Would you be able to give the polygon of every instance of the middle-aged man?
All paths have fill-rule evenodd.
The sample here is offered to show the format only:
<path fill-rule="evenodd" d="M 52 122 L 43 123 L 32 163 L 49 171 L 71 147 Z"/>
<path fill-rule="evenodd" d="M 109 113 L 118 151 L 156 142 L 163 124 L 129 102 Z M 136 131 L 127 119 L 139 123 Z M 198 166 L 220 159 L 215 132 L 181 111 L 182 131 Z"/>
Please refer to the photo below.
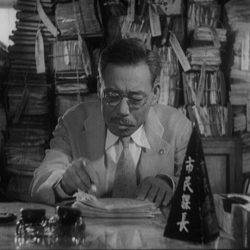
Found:
<path fill-rule="evenodd" d="M 167 205 L 173 193 L 178 177 L 192 129 L 191 122 L 180 112 L 173 108 L 157 104 L 160 92 L 159 81 L 161 66 L 159 57 L 156 52 L 147 50 L 138 39 L 123 39 L 114 43 L 102 52 L 99 64 L 99 75 L 100 81 L 99 92 L 100 100 L 80 104 L 68 110 L 58 122 L 44 160 L 41 165 L 35 172 L 31 188 L 31 194 L 34 200 L 51 204 L 69 198 L 80 189 L 88 193 L 95 184 L 97 197 L 137 197 L 141 199 L 148 199 L 158 206 Z"/>

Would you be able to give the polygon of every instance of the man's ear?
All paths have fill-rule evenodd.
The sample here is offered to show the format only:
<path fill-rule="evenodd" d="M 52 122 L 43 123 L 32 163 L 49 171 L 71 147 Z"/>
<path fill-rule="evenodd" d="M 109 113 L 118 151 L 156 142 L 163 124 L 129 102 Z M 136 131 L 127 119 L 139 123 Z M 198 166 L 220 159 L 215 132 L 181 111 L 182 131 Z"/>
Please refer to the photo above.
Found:
<path fill-rule="evenodd" d="M 160 87 L 159 82 L 155 82 L 153 89 L 153 96 L 151 104 L 152 106 L 157 104 L 160 96 Z"/>

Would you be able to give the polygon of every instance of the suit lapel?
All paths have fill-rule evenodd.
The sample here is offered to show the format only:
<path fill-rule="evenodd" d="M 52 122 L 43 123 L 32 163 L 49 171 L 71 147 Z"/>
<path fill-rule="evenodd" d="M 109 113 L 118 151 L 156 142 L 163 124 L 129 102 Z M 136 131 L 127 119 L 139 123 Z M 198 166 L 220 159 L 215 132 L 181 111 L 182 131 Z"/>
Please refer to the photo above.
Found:
<path fill-rule="evenodd" d="M 105 143 L 106 131 L 100 104 L 98 103 L 96 108 L 92 110 L 88 114 L 83 126 L 81 142 L 81 147 L 84 151 L 84 155 L 89 159 L 92 160 L 96 160 L 103 156 L 105 149 Z"/>
<path fill-rule="evenodd" d="M 150 145 L 150 149 L 143 148 L 139 164 L 138 165 L 138 173 L 141 180 L 148 176 L 154 176 L 160 173 L 162 168 L 166 168 L 166 164 L 168 155 L 171 149 L 171 145 L 167 141 L 162 138 L 164 133 L 164 128 L 161 123 L 154 109 L 151 108 L 144 126 L 145 128 L 146 135 Z"/>

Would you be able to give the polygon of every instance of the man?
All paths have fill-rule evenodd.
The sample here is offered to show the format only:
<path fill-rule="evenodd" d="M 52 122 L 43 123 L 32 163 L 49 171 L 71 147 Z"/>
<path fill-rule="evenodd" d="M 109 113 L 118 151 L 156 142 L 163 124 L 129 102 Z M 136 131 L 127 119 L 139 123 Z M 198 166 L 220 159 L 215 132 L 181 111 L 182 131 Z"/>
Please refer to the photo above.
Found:
<path fill-rule="evenodd" d="M 70 197 L 79 190 L 87 192 L 93 191 L 91 187 L 96 187 L 96 196 L 101 197 L 137 197 L 141 199 L 149 199 L 158 206 L 167 205 L 172 196 L 192 129 L 191 122 L 182 114 L 173 108 L 157 104 L 160 91 L 158 82 L 161 68 L 158 54 L 145 48 L 138 39 L 123 39 L 104 49 L 99 64 L 99 77 L 100 82 L 99 91 L 100 101 L 79 104 L 67 111 L 59 121 L 55 129 L 50 145 L 50 150 L 47 150 L 45 158 L 41 165 L 35 172 L 31 189 L 31 196 L 37 201 L 52 204 Z"/>

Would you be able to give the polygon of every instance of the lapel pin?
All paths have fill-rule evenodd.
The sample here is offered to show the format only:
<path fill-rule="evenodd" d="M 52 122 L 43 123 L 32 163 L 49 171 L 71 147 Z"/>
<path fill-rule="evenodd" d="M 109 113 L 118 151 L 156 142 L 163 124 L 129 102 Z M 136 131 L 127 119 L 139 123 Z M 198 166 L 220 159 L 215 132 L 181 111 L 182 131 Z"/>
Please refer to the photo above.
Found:
<path fill-rule="evenodd" d="M 164 149 L 160 149 L 159 152 L 160 155 L 163 155 L 164 153 Z"/>

